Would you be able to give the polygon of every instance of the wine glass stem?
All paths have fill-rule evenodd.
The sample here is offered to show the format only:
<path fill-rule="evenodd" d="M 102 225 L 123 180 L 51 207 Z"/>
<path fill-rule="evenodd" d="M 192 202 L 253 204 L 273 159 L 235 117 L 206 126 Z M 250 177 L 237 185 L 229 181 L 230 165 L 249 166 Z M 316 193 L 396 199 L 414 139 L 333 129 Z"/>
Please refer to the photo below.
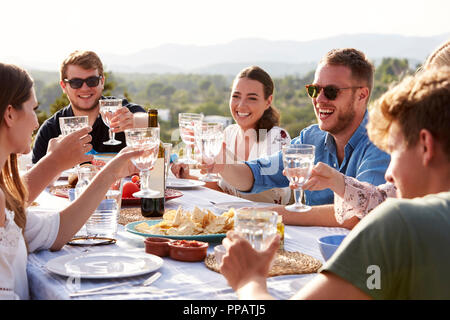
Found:
<path fill-rule="evenodd" d="M 115 133 L 111 130 L 113 129 L 109 129 L 109 134 L 110 140 L 115 140 Z"/>
<path fill-rule="evenodd" d="M 295 201 L 296 205 L 300 207 L 303 206 L 302 201 L 303 193 L 303 191 L 302 187 L 297 187 L 299 188 L 294 190 Z"/>
<path fill-rule="evenodd" d="M 188 160 L 192 160 L 192 146 L 191 144 L 187 145 L 189 144 L 186 144 L 186 157 Z"/>
<path fill-rule="evenodd" d="M 148 190 L 149 186 L 149 170 L 141 170 L 140 173 L 140 178 L 141 190 Z"/>

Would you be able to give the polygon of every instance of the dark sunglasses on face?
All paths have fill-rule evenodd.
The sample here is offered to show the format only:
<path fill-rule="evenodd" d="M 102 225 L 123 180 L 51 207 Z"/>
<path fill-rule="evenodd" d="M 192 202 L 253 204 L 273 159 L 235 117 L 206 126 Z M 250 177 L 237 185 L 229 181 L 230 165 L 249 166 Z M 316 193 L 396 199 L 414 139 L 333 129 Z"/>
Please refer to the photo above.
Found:
<path fill-rule="evenodd" d="M 340 90 L 348 89 L 363 88 L 361 87 L 353 87 L 339 88 L 333 85 L 329 85 L 324 87 L 322 87 L 318 85 L 311 84 L 305 86 L 308 94 L 311 98 L 317 98 L 319 95 L 321 90 L 323 89 L 324 94 L 327 99 L 330 100 L 335 100 L 339 94 Z"/>
<path fill-rule="evenodd" d="M 64 79 L 64 82 L 69 84 L 72 89 L 80 89 L 85 81 L 87 85 L 89 87 L 94 87 L 98 86 L 99 83 L 102 78 L 102 76 L 92 76 L 85 79 L 76 78 L 72 79 Z"/>

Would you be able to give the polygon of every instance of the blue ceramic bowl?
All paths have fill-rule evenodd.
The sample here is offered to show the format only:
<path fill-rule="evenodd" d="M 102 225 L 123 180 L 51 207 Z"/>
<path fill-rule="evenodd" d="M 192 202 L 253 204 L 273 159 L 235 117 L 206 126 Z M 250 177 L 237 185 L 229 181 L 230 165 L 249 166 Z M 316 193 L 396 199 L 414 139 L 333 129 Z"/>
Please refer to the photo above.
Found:
<path fill-rule="evenodd" d="M 331 257 L 343 240 L 346 236 L 347 235 L 334 235 L 330 236 L 326 236 L 319 239 L 318 240 L 319 245 L 321 253 L 325 260 L 326 261 Z"/>

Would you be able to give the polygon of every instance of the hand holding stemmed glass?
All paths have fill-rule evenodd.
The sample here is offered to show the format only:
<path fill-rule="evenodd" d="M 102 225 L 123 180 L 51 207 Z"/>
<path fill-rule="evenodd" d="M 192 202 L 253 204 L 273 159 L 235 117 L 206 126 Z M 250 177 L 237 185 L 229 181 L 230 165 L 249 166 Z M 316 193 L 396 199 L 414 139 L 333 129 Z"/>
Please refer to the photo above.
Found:
<path fill-rule="evenodd" d="M 141 190 L 133 194 L 134 197 L 139 198 L 146 198 L 153 197 L 160 194 L 160 192 L 155 190 L 150 189 L 148 184 L 150 171 L 153 167 L 158 155 L 160 140 L 160 128 L 156 127 L 149 127 L 147 128 L 137 128 L 125 130 L 125 134 L 127 146 L 131 147 L 134 150 L 143 150 L 144 152 L 140 155 L 132 159 L 133 164 L 140 170 L 140 174 Z"/>
<path fill-rule="evenodd" d="M 210 163 L 214 162 L 216 157 L 220 153 L 224 139 L 223 124 L 219 123 L 208 123 L 204 122 L 199 124 L 194 127 L 195 137 L 195 142 L 198 149 L 199 149 L 202 156 L 203 162 Z M 215 182 L 219 181 L 219 177 L 215 174 L 210 173 L 208 169 L 207 174 L 199 178 L 199 180 L 207 182 Z"/>
<path fill-rule="evenodd" d="M 108 145 L 118 145 L 122 143 L 121 141 L 115 139 L 115 134 L 112 130 L 110 126 L 111 120 L 114 116 L 115 112 L 122 108 L 122 99 L 100 99 L 99 102 L 99 109 L 102 119 L 106 126 L 108 126 L 110 139 L 107 141 L 103 142 L 103 144 Z"/>
<path fill-rule="evenodd" d="M 180 133 L 182 141 L 186 144 L 186 159 L 179 159 L 178 161 L 182 163 L 189 164 L 196 164 L 197 162 L 192 156 L 192 147 L 195 143 L 194 130 L 195 126 L 201 124 L 204 118 L 203 114 L 189 113 L 179 113 L 179 123 Z"/>
<path fill-rule="evenodd" d="M 315 155 L 315 148 L 313 145 L 303 144 L 292 144 L 283 147 L 282 151 L 284 167 L 284 173 L 291 183 L 296 185 L 298 189 L 294 190 L 295 198 L 295 203 L 284 208 L 287 210 L 297 212 L 305 212 L 311 210 L 311 207 L 301 203 L 303 192 L 302 186 L 309 178 L 314 163 Z"/>

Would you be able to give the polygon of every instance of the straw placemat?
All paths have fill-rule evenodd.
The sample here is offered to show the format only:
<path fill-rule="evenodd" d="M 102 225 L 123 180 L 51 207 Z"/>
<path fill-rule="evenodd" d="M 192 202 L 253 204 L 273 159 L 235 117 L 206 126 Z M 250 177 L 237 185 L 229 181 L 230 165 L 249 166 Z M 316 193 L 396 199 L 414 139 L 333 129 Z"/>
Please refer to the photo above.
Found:
<path fill-rule="evenodd" d="M 269 272 L 269 277 L 283 275 L 298 274 L 315 273 L 319 270 L 322 265 L 320 261 L 308 255 L 304 254 L 300 252 L 291 252 L 283 250 L 278 250 L 276 255 L 275 260 Z M 215 258 L 214 254 L 208 254 L 204 261 L 207 268 L 220 273 L 220 270 Z"/>
<path fill-rule="evenodd" d="M 118 221 L 119 224 L 124 225 L 133 222 L 147 220 L 155 220 L 162 219 L 162 217 L 145 217 L 141 214 L 141 210 L 140 207 L 136 208 L 137 207 L 122 207 L 121 210 Z"/>

